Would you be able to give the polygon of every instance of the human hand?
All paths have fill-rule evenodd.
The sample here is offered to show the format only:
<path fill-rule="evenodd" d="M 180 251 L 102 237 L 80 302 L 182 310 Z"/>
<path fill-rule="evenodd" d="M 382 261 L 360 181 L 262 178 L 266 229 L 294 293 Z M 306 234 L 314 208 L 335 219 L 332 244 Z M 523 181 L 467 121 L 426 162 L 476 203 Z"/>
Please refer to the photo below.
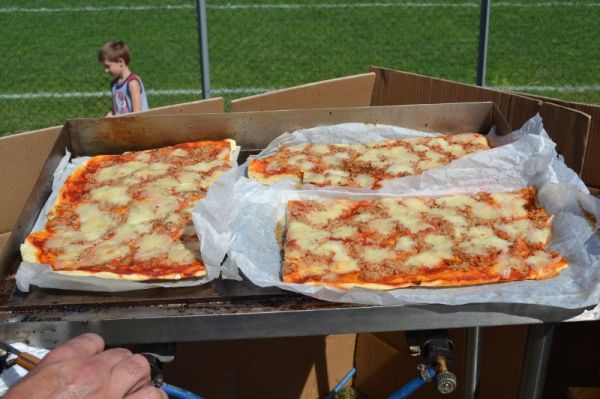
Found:
<path fill-rule="evenodd" d="M 30 373 L 12 388 L 8 392 L 3 398 L 8 399 L 26 398 L 35 399 L 47 399 L 52 398 L 63 399 L 168 399 L 166 393 L 151 384 L 149 362 L 141 355 L 131 353 L 128 349 L 119 348 L 104 350 L 104 341 L 99 335 L 88 333 L 74 338 L 48 353 Z"/>

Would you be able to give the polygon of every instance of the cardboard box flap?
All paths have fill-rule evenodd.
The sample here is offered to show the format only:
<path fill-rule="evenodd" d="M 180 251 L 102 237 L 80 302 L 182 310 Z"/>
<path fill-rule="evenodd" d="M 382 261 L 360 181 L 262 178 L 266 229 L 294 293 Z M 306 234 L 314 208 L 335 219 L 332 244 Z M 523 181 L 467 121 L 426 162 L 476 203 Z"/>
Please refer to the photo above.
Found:
<path fill-rule="evenodd" d="M 0 180 L 3 186 L 0 192 L 0 202 L 2 206 L 2 212 L 0 212 L 0 233 L 5 233 L 11 230 L 25 202 L 31 191 L 32 187 L 48 157 L 48 154 L 63 126 L 56 126 L 40 130 L 8 136 L 0 138 Z"/>
<path fill-rule="evenodd" d="M 231 112 L 238 112 L 272 110 L 345 107 L 354 107 L 369 106 L 371 99 L 371 95 L 375 79 L 375 73 L 362 74 L 317 82 L 307 84 L 234 100 L 231 103 Z"/>
<path fill-rule="evenodd" d="M 484 88 L 477 86 L 464 84 L 442 79 L 429 77 L 415 74 L 377 67 L 372 67 L 368 69 L 376 74 L 376 78 L 372 96 L 371 105 L 414 104 L 424 104 L 454 102 L 487 101 L 494 102 L 503 113 L 508 117 L 507 113 L 511 100 L 511 94 Z M 537 105 L 536 101 L 523 96 L 523 100 Z"/>
<path fill-rule="evenodd" d="M 577 110 L 591 117 L 589 127 L 589 131 L 581 175 L 582 179 L 588 186 L 600 188 L 600 155 L 600 105 L 578 103 L 574 102 L 569 102 L 553 98 L 534 95 L 524 94 L 529 97 L 548 103 L 554 104 L 571 109 Z M 573 123 L 571 131 L 575 132 L 576 127 Z"/>
<path fill-rule="evenodd" d="M 50 195 L 54 171 L 55 171 L 61 159 L 65 155 L 64 149 L 68 147 L 69 141 L 68 129 L 62 127 L 60 133 L 54 142 L 54 144 L 42 168 L 36 170 L 38 176 L 24 204 L 19 204 L 22 208 L 16 223 L 12 227 L 12 231 L 4 246 L 0 251 L 0 268 L 5 263 L 12 263 L 18 257 L 19 247 L 33 227 L 43 205 Z M 7 270 L 3 268 L 0 272 L 6 274 Z"/>
<path fill-rule="evenodd" d="M 11 233 L 10 232 L 0 233 L 0 253 L 8 240 Z"/>
<path fill-rule="evenodd" d="M 557 151 L 564 156 L 565 163 L 579 174 L 582 174 L 587 152 L 591 120 L 590 116 L 582 112 L 544 101 L 539 112 L 543 120 L 544 126 L 549 135 L 557 145 Z"/>
<path fill-rule="evenodd" d="M 136 114 L 142 113 L 148 115 L 148 114 L 155 115 L 178 114 L 212 113 L 219 113 L 224 112 L 224 97 L 217 97 L 211 99 L 201 100 L 183 103 L 154 108 L 137 113 Z M 115 117 L 119 117 L 128 116 L 126 114 Z"/>
<path fill-rule="evenodd" d="M 425 131 L 458 132 L 471 131 L 484 133 L 495 123 L 500 134 L 505 134 L 510 131 L 507 123 L 492 103 L 461 103 L 402 106 L 314 109 L 242 113 L 187 115 L 188 116 L 168 115 L 159 117 L 147 116 L 133 116 L 125 118 L 87 119 L 70 120 L 67 124 L 71 137 L 71 150 L 76 155 L 90 155 L 119 153 L 126 151 L 161 147 L 181 142 L 210 139 L 232 138 L 245 149 L 262 149 L 282 133 L 310 127 L 351 122 L 379 123 L 395 125 L 402 121 L 401 126 Z M 165 132 L 176 132 L 176 134 L 165 134 Z M 422 112 L 426 109 L 427 113 L 425 117 Z"/>
<path fill-rule="evenodd" d="M 490 101 L 496 104 L 501 113 L 505 115 L 510 126 L 515 130 L 519 128 L 529 119 L 537 113 L 542 116 L 545 129 L 557 145 L 557 150 L 564 158 L 567 165 L 580 175 L 583 167 L 583 155 L 585 151 L 590 121 L 590 116 L 580 111 L 550 103 L 524 95 L 461 83 L 378 67 L 371 67 L 370 71 L 377 73 L 371 104 L 376 105 L 407 104 L 424 104 L 473 101 Z"/>

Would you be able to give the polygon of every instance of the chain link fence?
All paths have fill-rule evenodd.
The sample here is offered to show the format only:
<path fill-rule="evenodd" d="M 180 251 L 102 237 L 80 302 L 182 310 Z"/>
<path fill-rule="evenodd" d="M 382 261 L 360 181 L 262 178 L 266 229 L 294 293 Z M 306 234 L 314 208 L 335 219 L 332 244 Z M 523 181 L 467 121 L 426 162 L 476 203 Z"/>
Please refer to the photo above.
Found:
<path fill-rule="evenodd" d="M 241 3 L 235 6 L 214 0 L 207 2 L 212 87 L 214 94 L 231 93 L 247 95 L 265 90 L 365 72 L 370 64 L 412 71 L 464 81 L 475 82 L 479 18 L 479 7 L 454 7 L 450 9 L 437 7 L 408 7 L 398 3 L 369 3 L 341 0 L 337 2 L 299 2 L 295 4 L 277 2 Z"/>
<path fill-rule="evenodd" d="M 131 51 L 130 69 L 141 77 L 148 92 L 149 106 L 153 107 L 201 99 L 196 5 L 194 1 L 166 5 L 163 1 L 152 0 L 119 2 L 86 0 L 85 2 L 70 2 L 20 1 L 0 3 L 0 25 L 2 29 L 0 48 L 4 62 L 0 74 L 0 107 L 1 111 L 0 134 L 22 131 L 62 124 L 69 118 L 102 117 L 111 109 L 110 84 L 111 79 L 97 59 L 98 50 L 105 42 L 115 39 L 125 40 Z"/>
<path fill-rule="evenodd" d="M 480 2 L 476 0 L 437 0 L 424 2 L 389 0 L 370 2 L 358 0 L 316 1 L 284 0 L 238 0 L 231 2 L 206 0 L 209 51 L 211 94 L 229 100 L 279 88 L 366 72 L 370 64 L 469 83 L 476 81 Z M 116 5 L 110 0 L 86 0 L 85 3 L 28 1 L 1 2 L 0 7 L 0 25 L 4 28 L 0 45 L 4 63 L 0 73 L 0 135 L 63 124 L 66 119 L 103 116 L 110 108 L 109 78 L 97 60 L 97 51 L 105 41 L 118 38 L 128 43 L 132 52 L 131 69 L 141 77 L 147 90 L 150 108 L 201 99 L 201 72 L 196 1 L 122 0 Z M 596 24 L 600 17 L 600 5 L 592 2 L 551 2 L 539 3 L 510 0 L 491 4 L 486 84 L 492 86 L 531 92 L 570 100 L 600 103 L 600 32 Z"/>

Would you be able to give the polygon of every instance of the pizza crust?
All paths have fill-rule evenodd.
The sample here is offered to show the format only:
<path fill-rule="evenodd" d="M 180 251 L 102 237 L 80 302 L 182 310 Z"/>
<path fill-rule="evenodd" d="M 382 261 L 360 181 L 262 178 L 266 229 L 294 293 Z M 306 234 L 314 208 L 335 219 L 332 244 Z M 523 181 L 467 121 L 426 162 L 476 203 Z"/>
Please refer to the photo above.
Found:
<path fill-rule="evenodd" d="M 293 174 L 288 174 L 268 175 L 262 173 L 254 167 L 257 164 L 252 162 L 255 160 L 251 160 L 249 164 L 248 171 L 248 177 L 253 180 L 265 185 L 273 185 L 278 182 L 286 178 L 293 179 L 297 185 L 301 185 L 301 179 L 297 175 Z"/>
<path fill-rule="evenodd" d="M 206 271 L 202 270 L 195 272 L 190 276 L 184 276 L 178 273 L 169 274 L 165 274 L 158 276 L 150 276 L 142 274 L 137 274 L 133 273 L 129 274 L 121 274 L 104 271 L 100 272 L 92 272 L 84 270 L 53 270 L 57 273 L 70 276 L 91 277 L 96 277 L 105 279 L 109 279 L 133 281 L 143 281 L 166 280 L 175 280 L 204 277 L 206 275 Z"/>
<path fill-rule="evenodd" d="M 21 254 L 23 261 L 29 262 L 32 263 L 38 263 L 38 257 L 39 249 L 33 245 L 30 241 L 26 240 L 20 247 Z"/>
<path fill-rule="evenodd" d="M 230 166 L 232 166 L 234 162 L 233 155 L 237 147 L 237 143 L 232 139 L 225 139 L 225 141 L 229 142 L 230 146 L 229 158 Z"/>

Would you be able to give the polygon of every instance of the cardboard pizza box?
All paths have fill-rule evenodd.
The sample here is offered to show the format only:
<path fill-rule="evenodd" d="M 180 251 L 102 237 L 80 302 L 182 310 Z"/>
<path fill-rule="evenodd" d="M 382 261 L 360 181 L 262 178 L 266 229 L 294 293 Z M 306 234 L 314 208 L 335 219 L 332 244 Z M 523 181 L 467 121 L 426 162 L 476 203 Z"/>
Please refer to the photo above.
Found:
<path fill-rule="evenodd" d="M 201 100 L 164 106 L 150 109 L 146 111 L 144 111 L 116 116 L 112 118 L 118 118 L 134 114 L 139 115 L 156 115 L 179 114 L 218 113 L 224 112 L 224 97 L 216 97 L 211 99 Z"/>
<path fill-rule="evenodd" d="M 60 133 L 62 126 L 56 126 L 44 129 L 7 136 L 0 138 L 0 181 L 2 185 L 0 192 L 0 204 L 2 204 L 2 212 L 0 212 L 0 252 L 4 245 L 33 187 L 56 139 Z"/>
<path fill-rule="evenodd" d="M 387 333 L 358 333 L 355 354 L 356 376 L 354 382 L 357 390 L 371 398 L 386 398 L 417 375 L 416 365 L 422 361 L 421 357 L 411 357 L 404 332 L 389 332 Z M 483 360 L 480 370 L 479 397 L 495 399 L 512 398 L 518 397 L 522 360 L 527 332 L 527 325 L 489 327 L 483 330 L 481 355 Z M 465 397 L 465 362 L 466 338 L 465 329 L 450 329 L 447 334 L 454 344 L 454 359 L 448 369 L 455 374 L 458 382 L 456 390 L 447 395 L 441 395 L 431 382 L 410 396 L 415 399 L 436 397 L 461 398 Z"/>
<path fill-rule="evenodd" d="M 375 73 L 369 73 L 316 82 L 269 92 L 253 96 L 232 100 L 231 105 L 231 112 L 274 110 L 320 108 L 357 107 L 370 105 L 372 92 L 375 79 Z"/>
<path fill-rule="evenodd" d="M 600 107 L 580 106 L 576 110 L 576 104 L 553 101 L 521 94 L 461 83 L 378 67 L 371 67 L 370 71 L 375 72 L 377 76 L 375 82 L 371 104 L 376 105 L 407 104 L 423 104 L 474 101 L 493 101 L 505 117 L 513 130 L 520 128 L 525 122 L 537 113 L 541 115 L 546 131 L 557 144 L 557 151 L 563 156 L 567 165 L 580 174 L 587 185 L 594 187 L 600 186 L 600 173 L 593 174 L 591 169 L 600 170 L 600 158 L 590 153 L 586 156 L 586 150 L 588 143 L 588 134 L 590 134 L 591 151 L 600 149 Z M 597 131 L 590 130 L 591 120 L 590 112 L 597 107 Z"/>
<path fill-rule="evenodd" d="M 596 193 L 600 192 L 600 105 L 596 104 L 587 104 L 583 103 L 569 102 L 553 98 L 533 95 L 529 94 L 521 94 L 523 95 L 538 100 L 546 102 L 550 102 L 566 108 L 577 110 L 591 116 L 589 130 L 589 134 L 587 142 L 581 175 L 583 181 Z"/>
<path fill-rule="evenodd" d="M 0 272 L 5 275 L 15 272 L 20 258 L 19 247 L 31 229 L 43 205 L 51 192 L 52 175 L 67 148 L 75 156 L 121 153 L 127 151 L 155 148 L 183 142 L 199 140 L 233 138 L 242 148 L 242 157 L 265 147 L 275 138 L 283 133 L 302 128 L 350 122 L 396 124 L 419 130 L 451 133 L 469 131 L 485 133 L 494 125 L 500 135 L 511 131 L 503 115 L 492 102 L 440 104 L 317 109 L 176 115 L 165 115 L 155 116 L 136 114 L 119 118 L 81 119 L 69 120 L 62 128 L 12 232 L 0 256 Z"/>
<path fill-rule="evenodd" d="M 0 212 L 0 254 L 6 242 L 14 225 L 57 138 L 64 126 L 55 126 L 48 128 L 6 136 L 0 138 L 0 181 L 2 185 L 0 192 L 0 204 L 2 204 L 2 212 Z M 135 114 L 153 115 L 205 113 L 218 113 L 224 110 L 224 99 L 220 97 L 215 99 L 196 101 L 155 108 Z"/>
<path fill-rule="evenodd" d="M 325 397 L 353 366 L 354 353 L 356 338 L 356 334 L 340 334 L 338 335 L 277 338 L 227 341 L 194 342 L 178 344 L 174 362 L 165 365 L 163 372 L 164 378 L 172 384 L 183 387 L 204 397 L 229 399 L 256 398 L 287 398 L 310 399 Z"/>

